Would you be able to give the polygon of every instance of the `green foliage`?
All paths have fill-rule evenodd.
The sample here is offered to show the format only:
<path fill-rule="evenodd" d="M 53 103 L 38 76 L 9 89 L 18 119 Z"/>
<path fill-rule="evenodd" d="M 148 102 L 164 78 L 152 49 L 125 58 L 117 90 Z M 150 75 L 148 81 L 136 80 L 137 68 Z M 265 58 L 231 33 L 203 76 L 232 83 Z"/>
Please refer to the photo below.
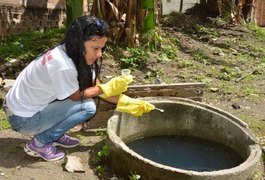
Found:
<path fill-rule="evenodd" d="M 222 80 L 229 81 L 233 79 L 238 78 L 242 76 L 242 72 L 236 69 L 235 69 L 225 66 L 226 67 L 222 67 L 218 76 L 218 78 Z"/>
<path fill-rule="evenodd" d="M 163 39 L 162 38 L 159 34 L 158 30 L 154 29 L 147 31 L 141 34 L 141 42 L 145 48 L 147 48 L 151 50 L 151 51 L 155 51 L 158 50 L 158 49 L 161 45 Z"/>
<path fill-rule="evenodd" d="M 11 126 L 8 121 L 2 108 L 0 110 L 0 118 L 1 116 L 0 121 L 0 130 L 8 129 L 12 127 Z"/>
<path fill-rule="evenodd" d="M 218 37 L 218 33 L 215 29 L 209 28 L 206 27 L 200 24 L 195 24 L 197 25 L 194 25 L 193 29 L 197 35 L 201 36 L 203 35 L 207 35 L 208 37 L 208 39 L 212 39 Z"/>
<path fill-rule="evenodd" d="M 142 177 L 141 176 L 135 173 L 132 173 L 132 171 L 130 176 L 129 174 L 129 180 L 138 180 Z"/>
<path fill-rule="evenodd" d="M 69 26 L 73 21 L 74 20 L 79 17 L 82 16 L 83 12 L 83 0 L 66 0 L 66 10 L 67 21 L 66 23 L 68 28 Z"/>
<path fill-rule="evenodd" d="M 193 56 L 194 60 L 198 61 L 204 64 L 205 65 L 211 65 L 212 63 L 212 59 L 205 54 L 207 53 L 202 50 L 197 50 L 196 52 L 192 53 L 192 58 Z"/>
<path fill-rule="evenodd" d="M 146 0 L 142 1 L 142 9 L 150 9 L 154 8 L 154 0 Z"/>
<path fill-rule="evenodd" d="M 106 158 L 109 156 L 110 152 L 109 146 L 105 144 L 105 145 L 102 146 L 101 150 L 99 150 L 96 155 L 97 156 L 93 156 L 92 163 L 92 164 L 96 166 L 97 175 L 101 177 L 104 177 L 107 171 L 107 167 L 105 163 Z"/>
<path fill-rule="evenodd" d="M 260 27 L 259 27 L 253 23 L 249 23 L 247 26 L 249 29 L 253 31 L 258 39 L 262 41 L 265 41 L 265 29 Z"/>
<path fill-rule="evenodd" d="M 173 46 L 170 45 L 163 47 L 159 56 L 164 60 L 162 61 L 170 61 L 176 58 L 177 56 L 177 54 L 178 50 L 176 46 Z"/>
<path fill-rule="evenodd" d="M 124 57 L 120 59 L 120 64 L 121 68 L 126 68 L 133 69 L 137 68 L 146 67 L 147 63 L 147 59 L 149 56 L 146 52 L 145 54 L 145 50 L 141 48 L 133 48 L 127 47 L 126 50 L 127 51 L 132 55 L 128 57 Z"/>
<path fill-rule="evenodd" d="M 96 135 L 99 136 L 103 137 L 104 139 L 106 136 L 106 131 L 101 129 L 100 127 L 96 132 Z"/>
<path fill-rule="evenodd" d="M 18 35 L 11 36 L 6 38 L 0 42 L 0 56 L 7 61 L 11 60 L 12 59 L 18 59 L 27 62 L 31 61 L 31 60 L 46 49 L 56 45 L 57 44 L 63 39 L 65 31 L 65 29 L 50 29 L 44 32 L 40 31 L 33 31 L 22 33 Z"/>
<path fill-rule="evenodd" d="M 154 0 L 144 0 L 146 1 L 142 1 L 142 9 L 145 9 L 146 11 L 146 15 L 143 20 L 143 30 L 146 31 L 153 29 L 154 29 L 155 25 L 155 21 L 154 4 Z"/>
<path fill-rule="evenodd" d="M 98 152 L 98 156 L 102 158 L 104 157 L 108 157 L 110 153 L 109 146 L 108 145 L 104 145 L 100 151 Z"/>
<path fill-rule="evenodd" d="M 153 70 L 149 70 L 146 74 L 146 78 L 148 78 L 148 79 L 152 77 L 157 77 L 161 75 L 163 75 L 163 71 L 159 69 L 151 69 Z"/>
<path fill-rule="evenodd" d="M 191 61 L 184 59 L 178 59 L 179 65 L 177 65 L 181 68 L 189 67 L 193 66 L 193 63 Z"/>
<path fill-rule="evenodd" d="M 153 8 L 152 10 L 148 10 L 148 14 L 144 19 L 144 31 L 148 31 L 149 30 L 154 29 L 155 25 L 155 14 Z"/>
<path fill-rule="evenodd" d="M 5 120 L 0 120 L 0 130 L 9 129 L 11 128 L 11 126 L 7 119 L 3 119 Z"/>

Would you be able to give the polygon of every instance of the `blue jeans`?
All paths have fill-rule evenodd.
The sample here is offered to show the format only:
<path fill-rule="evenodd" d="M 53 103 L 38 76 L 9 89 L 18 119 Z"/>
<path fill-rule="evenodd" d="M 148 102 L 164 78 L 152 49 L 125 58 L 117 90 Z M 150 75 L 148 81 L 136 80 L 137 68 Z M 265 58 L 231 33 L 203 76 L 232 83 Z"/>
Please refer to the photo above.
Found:
<path fill-rule="evenodd" d="M 35 135 L 38 141 L 44 144 L 50 143 L 55 141 L 61 137 L 62 135 L 75 126 L 87 120 L 93 116 L 96 112 L 96 102 L 92 99 L 83 100 L 83 102 L 77 101 L 73 101 L 69 99 L 60 101 L 55 101 L 51 103 L 44 109 L 31 117 L 22 117 L 14 115 L 9 116 L 9 121 L 13 129 L 23 134 L 31 135 Z"/>

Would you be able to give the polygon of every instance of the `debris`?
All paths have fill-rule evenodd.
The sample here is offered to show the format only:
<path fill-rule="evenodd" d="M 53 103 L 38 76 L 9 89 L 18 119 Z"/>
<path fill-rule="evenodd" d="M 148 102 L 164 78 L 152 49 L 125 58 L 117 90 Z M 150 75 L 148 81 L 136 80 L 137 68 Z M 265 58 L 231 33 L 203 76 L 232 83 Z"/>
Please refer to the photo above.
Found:
<path fill-rule="evenodd" d="M 235 109 L 240 109 L 240 105 L 237 104 L 237 103 L 233 103 L 235 104 L 232 104 L 232 107 Z"/>
<path fill-rule="evenodd" d="M 210 88 L 211 92 L 218 92 L 220 90 L 217 88 Z"/>
<path fill-rule="evenodd" d="M 104 76 L 104 78 L 109 79 L 110 79 L 115 76 L 109 75 L 106 76 Z"/>
<path fill-rule="evenodd" d="M 254 69 L 253 71 L 247 74 L 246 75 L 239 78 L 234 81 L 237 83 L 238 83 L 244 79 L 248 76 L 256 73 L 257 71 L 257 69 Z"/>
<path fill-rule="evenodd" d="M 83 165 L 81 162 L 81 158 L 80 158 L 76 156 L 66 156 L 66 162 L 67 160 L 65 167 L 68 172 L 85 172 Z"/>

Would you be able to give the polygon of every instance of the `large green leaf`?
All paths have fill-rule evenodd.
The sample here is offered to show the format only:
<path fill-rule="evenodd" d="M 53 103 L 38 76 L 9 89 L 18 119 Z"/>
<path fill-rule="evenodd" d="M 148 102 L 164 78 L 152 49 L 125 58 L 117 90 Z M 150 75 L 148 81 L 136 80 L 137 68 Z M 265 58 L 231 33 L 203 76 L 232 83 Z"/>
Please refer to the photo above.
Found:
<path fill-rule="evenodd" d="M 83 0 L 67 0 L 66 5 L 67 22 L 67 26 L 69 26 L 72 22 L 72 21 L 81 16 L 82 16 L 83 12 Z"/>
<path fill-rule="evenodd" d="M 155 19 L 154 12 L 152 9 L 151 11 L 149 11 L 148 15 L 145 17 L 144 22 L 144 31 L 151 30 L 149 29 L 154 29 L 155 25 L 155 21 L 154 17 Z"/>
<path fill-rule="evenodd" d="M 154 0 L 142 0 L 142 9 L 153 9 L 154 7 Z"/>

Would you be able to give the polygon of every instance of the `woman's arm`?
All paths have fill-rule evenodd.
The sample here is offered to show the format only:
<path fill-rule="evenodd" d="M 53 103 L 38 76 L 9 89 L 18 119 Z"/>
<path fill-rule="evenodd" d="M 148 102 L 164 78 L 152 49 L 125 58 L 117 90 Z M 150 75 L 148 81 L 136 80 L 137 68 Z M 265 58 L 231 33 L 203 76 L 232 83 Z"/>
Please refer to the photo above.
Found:
<path fill-rule="evenodd" d="M 110 103 L 117 104 L 118 103 L 119 95 L 115 95 L 117 96 L 113 96 L 106 98 L 105 98 L 102 100 L 109 102 Z M 97 82 L 97 85 L 102 83 L 97 79 L 96 84 Z"/>
<path fill-rule="evenodd" d="M 98 86 L 97 85 L 102 83 L 97 79 L 96 81 L 96 86 L 92 87 L 90 87 L 84 90 L 84 94 L 83 98 L 86 99 L 98 96 L 98 95 L 103 94 L 103 93 L 102 89 Z M 69 98 L 74 101 L 80 101 L 81 99 L 81 93 L 79 90 L 77 91 L 70 96 Z M 115 96 L 109 97 L 108 98 L 104 98 L 105 101 L 115 104 L 117 104 L 119 97 L 119 95 Z"/>
<path fill-rule="evenodd" d="M 98 94 L 102 94 L 103 92 L 100 87 L 96 86 L 92 87 L 90 87 L 84 90 L 84 94 L 83 99 L 86 99 L 94 97 L 100 95 Z M 80 91 L 79 90 L 77 91 L 70 96 L 69 98 L 74 101 L 80 101 L 81 99 L 81 95 L 82 95 Z"/>

